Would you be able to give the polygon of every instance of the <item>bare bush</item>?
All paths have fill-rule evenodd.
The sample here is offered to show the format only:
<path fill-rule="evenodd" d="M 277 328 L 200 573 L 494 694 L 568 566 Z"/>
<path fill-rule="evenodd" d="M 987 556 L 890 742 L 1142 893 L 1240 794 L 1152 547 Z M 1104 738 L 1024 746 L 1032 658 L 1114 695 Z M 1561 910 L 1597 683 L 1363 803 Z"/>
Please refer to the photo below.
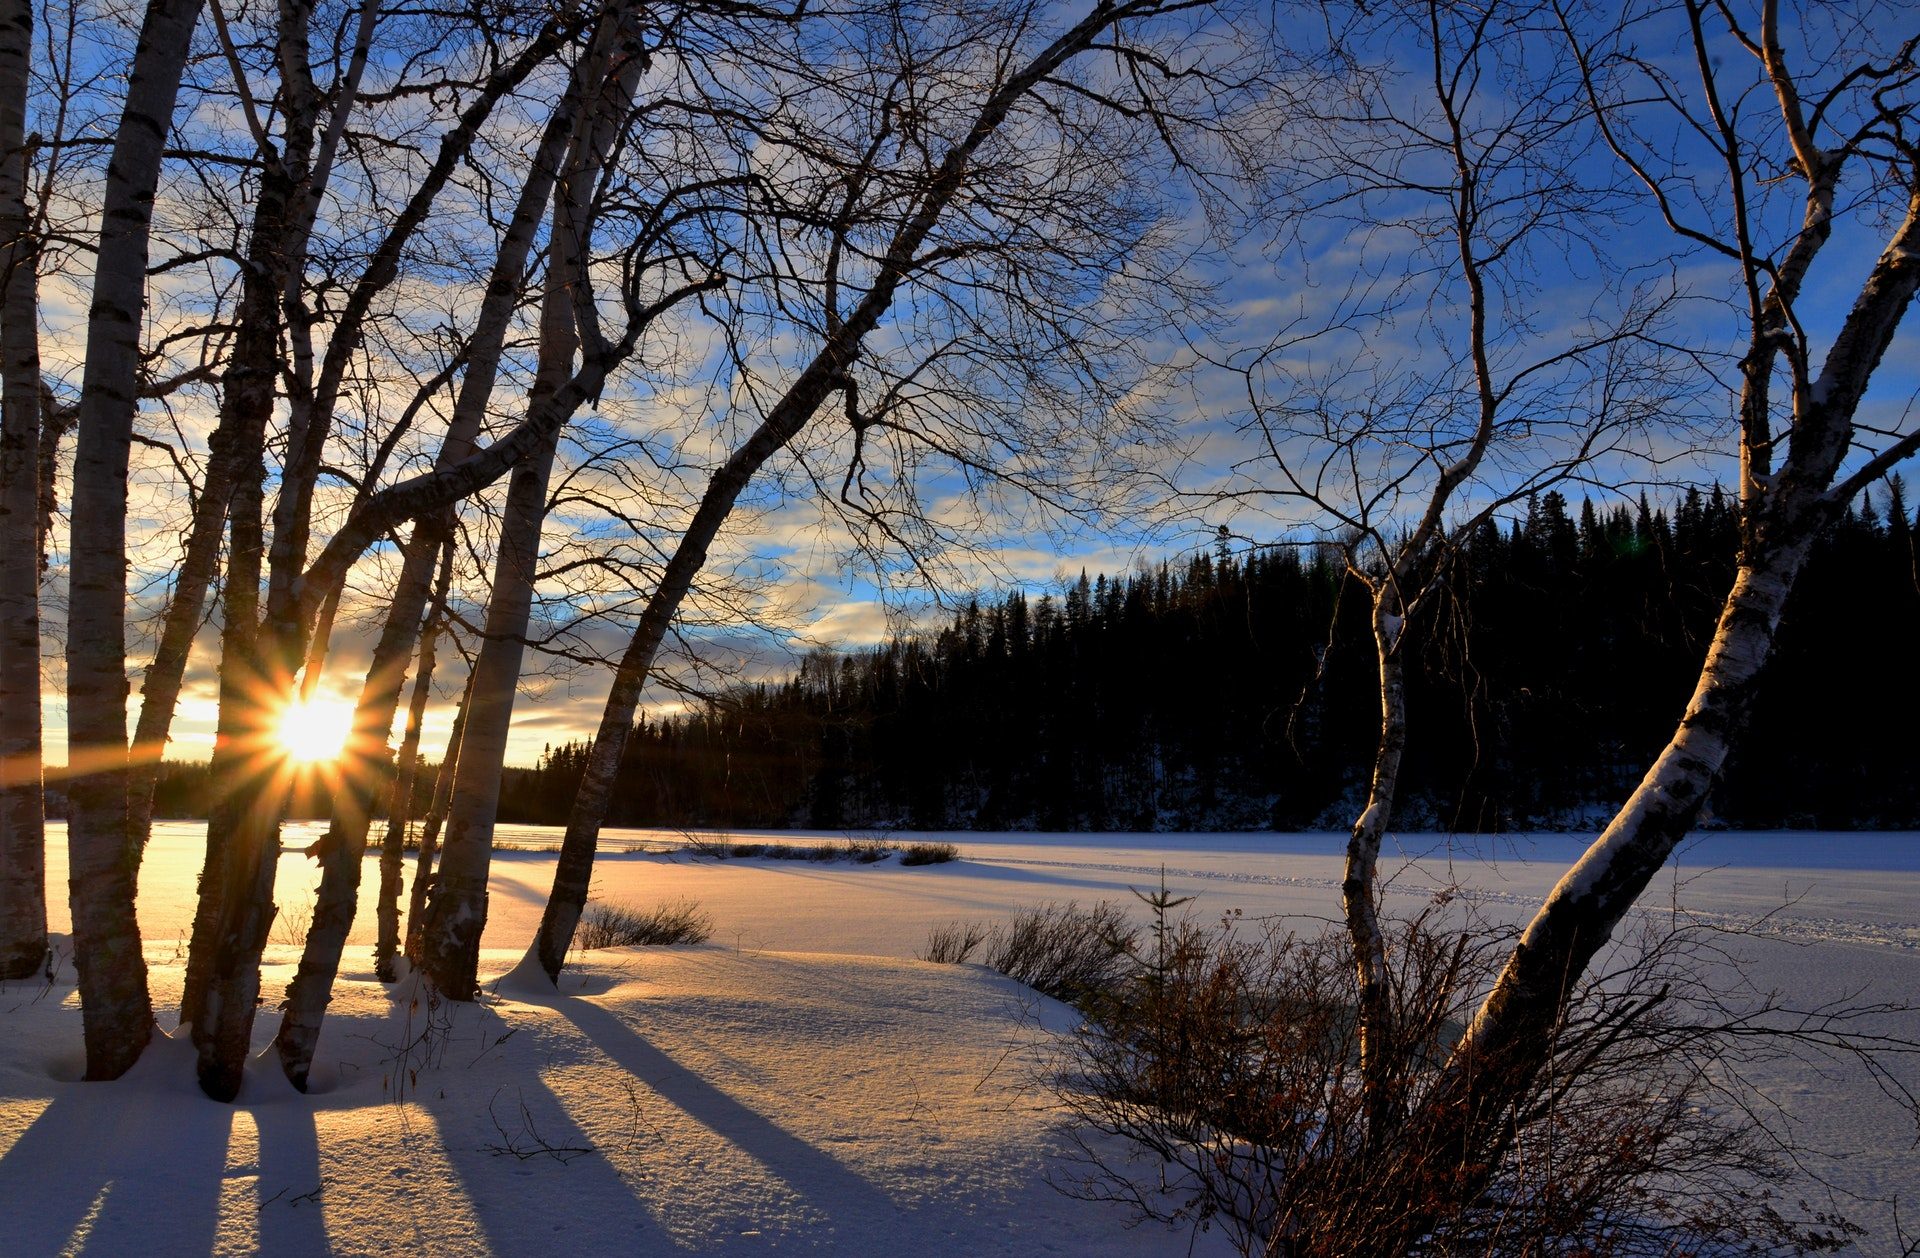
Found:
<path fill-rule="evenodd" d="M 279 945 L 297 947 L 305 942 L 312 924 L 312 904 L 292 904 L 280 907 L 274 918 L 271 937 L 271 942 Z"/>
<path fill-rule="evenodd" d="M 944 842 L 923 842 L 910 844 L 901 850 L 901 865 L 906 866 L 920 866 L 951 862 L 959 859 L 959 850 L 955 844 Z"/>
<path fill-rule="evenodd" d="M 711 916 L 694 901 L 681 897 L 644 909 L 629 905 L 595 901 L 585 906 L 574 943 L 581 949 L 702 943 L 710 938 L 715 925 Z"/>
<path fill-rule="evenodd" d="M 983 923 L 956 920 L 934 928 L 929 933 L 927 945 L 919 955 L 922 960 L 943 964 L 965 964 L 990 936 L 990 929 Z"/>
<path fill-rule="evenodd" d="M 1273 923 L 1256 933 L 1172 921 L 1159 905 L 1146 948 L 1074 1033 L 1056 1090 L 1087 1130 L 1123 1141 L 1081 1139 L 1081 1177 L 1058 1185 L 1075 1195 L 1125 1203 L 1143 1218 L 1220 1227 L 1242 1253 L 1267 1255 L 1809 1253 L 1842 1249 L 1859 1230 L 1835 1212 L 1817 1210 L 1785 1191 L 1800 1168 L 1790 1134 L 1756 1105 L 1758 1093 L 1743 1082 L 1753 1066 L 1789 1052 L 1830 1058 L 1885 1047 L 1856 1032 L 1884 1008 L 1795 1010 L 1764 994 L 1742 991 L 1721 935 L 1680 920 L 1660 919 L 1581 984 L 1551 1042 L 1550 1064 L 1501 1115 L 1498 1139 L 1486 1147 L 1424 1144 L 1407 1116 L 1418 1111 L 1514 939 L 1511 929 L 1489 927 L 1444 898 L 1416 919 L 1388 924 L 1393 1040 L 1381 1047 L 1388 1071 L 1361 1071 L 1356 982 L 1348 940 L 1337 927 L 1300 934 Z M 1400 1246 L 1395 1208 L 1409 1183 L 1442 1195 L 1434 1226 L 1410 1251 Z M 1159 1176 L 1139 1174 L 1141 1152 L 1162 1164 Z"/>
<path fill-rule="evenodd" d="M 1073 902 L 1054 902 L 1020 911 L 1008 922 L 990 928 L 982 923 L 952 922 L 931 932 L 922 959 L 951 963 L 965 962 L 983 945 L 986 950 L 982 958 L 986 965 L 1056 999 L 1092 1008 L 1122 984 L 1133 967 L 1132 953 L 1140 932 L 1117 905 L 1105 901 L 1086 909 Z"/>
<path fill-rule="evenodd" d="M 826 863 L 843 860 L 859 864 L 875 864 L 899 853 L 902 865 L 915 866 L 949 862 L 959 858 L 959 849 L 951 843 L 937 842 L 914 843 L 903 847 L 883 838 L 848 837 L 844 840 L 807 844 L 751 842 L 734 842 L 723 837 L 701 838 L 688 836 L 688 849 L 696 854 L 719 860 L 756 858 Z"/>

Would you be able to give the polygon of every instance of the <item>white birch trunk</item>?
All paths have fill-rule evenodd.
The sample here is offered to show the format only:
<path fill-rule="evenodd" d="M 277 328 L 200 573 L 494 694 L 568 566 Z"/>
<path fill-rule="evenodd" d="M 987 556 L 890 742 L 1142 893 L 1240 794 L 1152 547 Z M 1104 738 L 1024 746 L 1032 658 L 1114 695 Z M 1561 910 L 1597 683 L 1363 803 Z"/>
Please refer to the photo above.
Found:
<path fill-rule="evenodd" d="M 1367 803 L 1349 835 L 1342 886 L 1343 905 L 1354 962 L 1361 1071 L 1369 1102 L 1368 1137 L 1379 1139 L 1388 1131 L 1396 1107 L 1391 1085 L 1391 1004 L 1385 942 L 1378 914 L 1378 858 L 1395 803 L 1399 773 L 1407 739 L 1407 716 L 1401 645 L 1404 623 L 1394 585 L 1386 582 L 1373 592 L 1371 621 L 1378 665 L 1381 726 Z"/>
<path fill-rule="evenodd" d="M 30 154 L 25 143 L 25 116 L 34 21 L 31 0 L 0 0 L 0 711 L 6 714 L 0 722 L 0 979 L 26 978 L 41 966 L 46 952 L 45 844 L 39 614 L 39 471 L 41 383 L 37 331 L 37 253 L 25 196 Z"/>
<path fill-rule="evenodd" d="M 153 200 L 182 70 L 201 7 L 201 0 L 151 0 L 143 23 L 104 186 L 79 414 L 73 490 L 68 654 L 70 895 L 89 1078 L 117 1078 L 134 1062 L 150 1038 L 153 1016 L 134 905 L 135 887 L 127 832 L 125 619 L 127 471 L 137 388 L 141 328 Z"/>
<path fill-rule="evenodd" d="M 438 871 L 426 907 L 419 947 L 420 965 L 444 994 L 470 1000 L 477 990 L 478 950 L 487 912 L 487 888 L 498 797 L 537 571 L 549 480 L 558 438 L 558 427 L 514 469 L 509 484 L 481 646 L 474 664 Z M 617 66 L 606 89 L 582 120 L 566 161 L 566 176 L 554 199 L 549 266 L 540 319 L 540 361 L 529 399 L 530 411 L 552 403 L 573 376 L 579 341 L 573 293 L 584 272 L 587 244 L 571 227 L 585 219 L 599 170 L 612 150 L 646 62 L 637 49 L 639 10 L 625 6 L 609 16 L 581 70 L 590 84 Z"/>

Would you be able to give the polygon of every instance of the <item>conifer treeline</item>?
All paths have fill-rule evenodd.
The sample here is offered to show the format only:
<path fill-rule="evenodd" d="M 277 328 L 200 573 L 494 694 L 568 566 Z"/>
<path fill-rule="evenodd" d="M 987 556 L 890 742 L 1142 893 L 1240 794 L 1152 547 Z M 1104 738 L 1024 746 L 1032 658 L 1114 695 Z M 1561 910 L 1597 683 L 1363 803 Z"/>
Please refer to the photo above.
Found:
<path fill-rule="evenodd" d="M 700 713 L 641 722 L 628 746 L 610 824 L 636 825 L 1206 830 L 1346 826 L 1356 808 L 1379 719 L 1363 598 L 1342 598 L 1340 569 L 1324 551 L 1269 550 L 1242 556 L 1213 555 L 1120 578 L 1082 578 L 1062 596 L 969 604 L 946 629 L 852 654 L 811 656 L 787 682 L 739 687 Z M 1403 782 L 1402 823 L 1487 830 L 1575 825 L 1618 804 L 1663 742 L 1685 703 L 1732 573 L 1736 536 L 1733 504 L 1721 492 L 1687 494 L 1671 511 L 1570 504 L 1556 492 L 1538 497 L 1512 526 L 1485 525 L 1468 541 L 1409 676 L 1411 739 Z M 1920 824 L 1920 785 L 1913 769 L 1920 665 L 1911 646 L 1920 600 L 1910 513 L 1897 484 L 1835 526 L 1796 594 L 1751 734 L 1712 808 L 1716 821 L 1732 826 L 1907 827 Z M 502 819 L 562 824 L 586 747 L 551 747 L 535 768 L 510 772 L 502 797 Z"/>

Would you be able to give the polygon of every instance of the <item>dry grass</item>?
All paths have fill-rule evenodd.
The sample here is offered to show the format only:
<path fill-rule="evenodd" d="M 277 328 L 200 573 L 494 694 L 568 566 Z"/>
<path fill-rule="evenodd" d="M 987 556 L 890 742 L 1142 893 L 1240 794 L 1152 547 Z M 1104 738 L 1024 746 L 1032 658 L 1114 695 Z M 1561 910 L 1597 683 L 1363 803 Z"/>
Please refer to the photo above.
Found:
<path fill-rule="evenodd" d="M 676 898 L 645 909 L 630 905 L 595 901 L 589 902 L 583 912 L 575 935 L 574 946 L 581 949 L 702 943 L 711 937 L 714 926 L 712 917 L 693 900 Z"/>
<path fill-rule="evenodd" d="M 982 963 L 1047 995 L 1077 1005 L 1090 1005 L 1118 988 L 1130 973 L 1138 929 L 1115 903 L 1103 902 L 1086 909 L 1073 902 L 1054 902 L 1021 911 L 1005 923 L 990 927 L 983 923 L 955 921 L 934 929 L 920 958 L 943 963 L 964 963 L 980 950 Z"/>

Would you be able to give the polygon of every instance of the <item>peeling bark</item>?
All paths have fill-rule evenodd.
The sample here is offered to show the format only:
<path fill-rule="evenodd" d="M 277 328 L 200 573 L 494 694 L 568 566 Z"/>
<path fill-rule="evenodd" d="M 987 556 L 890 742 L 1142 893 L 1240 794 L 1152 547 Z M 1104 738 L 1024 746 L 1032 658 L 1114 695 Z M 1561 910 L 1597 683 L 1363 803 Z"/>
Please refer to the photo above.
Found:
<path fill-rule="evenodd" d="M 131 1066 L 150 1039 L 153 1017 L 134 904 L 135 879 L 129 857 L 125 656 L 127 468 L 137 393 L 140 339 L 153 202 L 166 139 L 201 0 L 151 0 L 144 18 L 106 178 L 89 316 L 75 458 L 68 651 L 70 890 L 89 1079 L 116 1078 Z"/>
<path fill-rule="evenodd" d="M 0 980 L 29 977 L 44 963 L 47 947 L 39 602 L 40 411 L 43 387 L 40 375 L 37 318 L 37 251 L 26 201 L 29 152 L 25 139 L 25 116 L 34 21 L 31 0 L 0 0 L 0 710 L 6 717 L 0 724 Z"/>

